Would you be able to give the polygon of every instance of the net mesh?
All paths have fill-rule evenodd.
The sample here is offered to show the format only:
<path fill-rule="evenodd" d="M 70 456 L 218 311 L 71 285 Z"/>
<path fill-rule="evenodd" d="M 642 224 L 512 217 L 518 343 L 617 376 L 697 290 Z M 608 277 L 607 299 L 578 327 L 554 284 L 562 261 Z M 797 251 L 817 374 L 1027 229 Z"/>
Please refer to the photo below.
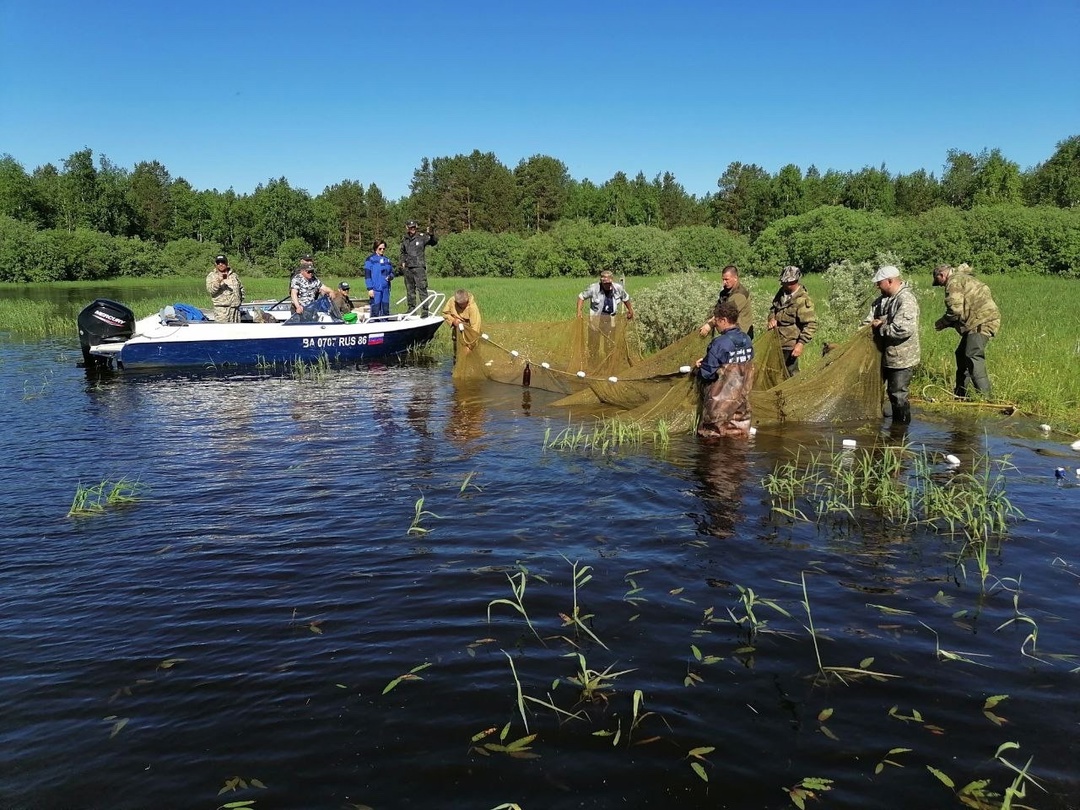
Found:
<path fill-rule="evenodd" d="M 529 386 L 563 395 L 551 404 L 609 416 L 649 426 L 663 421 L 672 431 L 696 426 L 701 410 L 701 382 L 689 369 L 704 355 L 710 339 L 693 332 L 643 359 L 633 322 L 620 316 L 603 323 L 588 318 L 546 323 L 490 324 L 484 334 L 468 328 L 456 334 L 453 378 L 462 381 L 489 380 L 506 384 Z M 789 378 L 776 331 L 767 331 L 755 340 L 754 385 L 751 397 L 752 424 L 862 420 L 880 417 L 883 392 L 879 352 L 867 329 L 861 329 L 853 339 L 831 351 L 814 370 Z"/>

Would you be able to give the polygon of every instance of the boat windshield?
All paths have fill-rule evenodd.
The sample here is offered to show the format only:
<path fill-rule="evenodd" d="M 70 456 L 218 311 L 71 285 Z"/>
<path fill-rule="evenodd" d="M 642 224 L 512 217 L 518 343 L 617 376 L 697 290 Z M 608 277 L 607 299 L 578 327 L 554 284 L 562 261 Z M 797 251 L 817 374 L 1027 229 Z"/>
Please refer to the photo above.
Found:
<path fill-rule="evenodd" d="M 315 322 L 326 323 L 344 323 L 341 315 L 331 299 L 327 297 L 320 297 L 306 306 L 301 313 L 294 313 L 284 324 L 296 324 L 303 323 L 307 324 Z"/>

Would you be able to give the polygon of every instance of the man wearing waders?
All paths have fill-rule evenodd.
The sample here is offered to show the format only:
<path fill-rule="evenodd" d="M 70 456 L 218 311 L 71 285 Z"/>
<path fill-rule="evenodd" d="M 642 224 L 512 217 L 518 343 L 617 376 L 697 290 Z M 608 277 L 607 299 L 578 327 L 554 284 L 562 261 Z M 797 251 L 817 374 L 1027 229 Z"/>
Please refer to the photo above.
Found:
<path fill-rule="evenodd" d="M 408 308 L 411 313 L 419 303 L 423 303 L 422 316 L 428 317 L 427 299 L 428 295 L 425 251 L 428 246 L 435 246 L 438 241 L 434 233 L 426 233 L 418 230 L 418 223 L 414 220 L 409 220 L 406 225 L 407 231 L 401 243 L 400 264 L 404 275 L 407 297 Z"/>

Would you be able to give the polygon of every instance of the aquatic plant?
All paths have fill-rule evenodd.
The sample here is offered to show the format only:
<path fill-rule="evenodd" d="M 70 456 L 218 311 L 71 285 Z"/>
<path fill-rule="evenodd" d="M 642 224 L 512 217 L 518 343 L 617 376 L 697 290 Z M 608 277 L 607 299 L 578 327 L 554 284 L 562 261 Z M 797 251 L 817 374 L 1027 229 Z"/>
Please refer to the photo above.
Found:
<path fill-rule="evenodd" d="M 329 358 L 325 353 L 308 362 L 298 357 L 289 364 L 291 376 L 298 381 L 323 382 L 331 371 L 331 364 Z"/>
<path fill-rule="evenodd" d="M 582 653 L 567 653 L 565 657 L 575 657 L 578 662 L 578 672 L 566 679 L 580 689 L 579 703 L 607 703 L 613 692 L 614 682 L 617 678 L 634 670 L 613 671 L 614 665 L 610 665 L 602 671 L 598 671 L 588 666 L 585 657 Z"/>
<path fill-rule="evenodd" d="M 801 572 L 801 580 L 803 599 L 802 603 L 807 616 L 808 624 L 805 629 L 809 632 L 814 649 L 818 672 L 820 677 L 827 679 L 834 677 L 842 683 L 847 684 L 846 678 L 855 679 L 869 677 L 875 680 L 882 681 L 899 676 L 868 669 L 873 664 L 874 658 L 870 657 L 864 658 L 857 667 L 833 666 L 824 666 L 818 642 L 818 634 L 814 626 L 806 585 L 805 572 Z"/>
<path fill-rule="evenodd" d="M 524 596 L 528 580 L 528 570 L 521 566 L 519 571 L 515 575 L 507 574 L 513 595 L 513 600 L 505 599 L 499 599 L 491 600 L 487 606 L 487 622 L 491 624 L 491 608 L 495 605 L 507 605 L 519 613 L 525 620 L 530 630 L 537 639 L 543 644 L 543 640 L 533 625 L 524 606 Z"/>
<path fill-rule="evenodd" d="M 726 611 L 736 625 L 746 627 L 748 641 L 752 643 L 757 634 L 765 630 L 768 624 L 767 620 L 760 619 L 754 611 L 760 606 L 767 607 L 789 618 L 791 614 L 773 600 L 758 596 L 753 589 L 736 584 L 735 586 L 739 593 L 743 615 L 737 616 L 729 607 Z"/>
<path fill-rule="evenodd" d="M 266 789 L 266 785 L 262 781 L 257 778 L 251 778 L 245 779 L 239 776 L 234 776 L 226 781 L 222 788 L 217 792 L 219 796 L 229 792 L 234 792 L 238 790 L 244 790 L 250 787 L 262 789 Z"/>
<path fill-rule="evenodd" d="M 1005 494 L 1005 471 L 1013 468 L 1007 456 L 996 460 L 984 454 L 973 459 L 970 471 L 941 471 L 937 455 L 923 448 L 917 452 L 907 445 L 886 445 L 865 450 L 813 451 L 800 447 L 792 460 L 777 463 L 772 472 L 764 477 L 761 483 L 769 494 L 772 511 L 794 521 L 845 520 L 856 524 L 872 516 L 891 526 L 925 525 L 944 535 L 962 535 L 972 544 L 970 551 L 984 554 L 979 569 L 985 572 L 985 549 L 975 545 L 1005 534 L 1011 522 L 1025 518 Z"/>
<path fill-rule="evenodd" d="M 974 780 L 959 788 L 954 780 L 940 769 L 927 765 L 928 771 L 952 792 L 961 803 L 968 807 L 1009 810 L 1013 807 L 1013 800 L 1025 798 L 1027 786 L 1031 785 L 1046 793 L 1046 790 L 1030 775 L 1029 771 L 1033 758 L 1029 758 L 1022 768 L 1015 765 L 1004 758 L 1003 753 L 1010 750 L 1019 750 L 1020 746 L 1015 742 L 1005 742 L 1000 745 L 994 755 L 995 759 L 1015 774 L 1013 780 L 1005 789 L 1003 794 L 990 789 L 991 779 Z M 1028 805 L 1014 805 L 1019 808 Z"/>
<path fill-rule="evenodd" d="M 441 519 L 439 515 L 424 509 L 425 498 L 422 494 L 414 504 L 414 516 L 411 524 L 406 533 L 410 535 L 427 535 L 431 530 L 420 525 L 425 518 L 430 518 Z"/>
<path fill-rule="evenodd" d="M 385 695 L 391 691 L 404 681 L 423 680 L 417 673 L 426 669 L 432 665 L 430 661 L 412 668 L 406 673 L 391 680 L 384 688 L 381 694 Z"/>
<path fill-rule="evenodd" d="M 592 579 L 591 566 L 582 566 L 579 570 L 579 564 L 575 560 L 572 564 L 572 611 L 570 615 L 559 613 L 560 617 L 563 621 L 563 626 L 574 626 L 582 631 L 604 649 L 608 649 L 607 645 L 602 642 L 584 622 L 593 618 L 595 614 L 581 614 L 578 597 L 578 590 Z M 563 559 L 570 562 L 564 555 Z"/>
<path fill-rule="evenodd" d="M 793 804 L 801 810 L 805 810 L 807 799 L 819 798 L 816 794 L 832 790 L 833 780 L 819 777 L 806 777 L 790 788 L 782 788 L 788 795 Z"/>
<path fill-rule="evenodd" d="M 602 455 L 627 446 L 635 447 L 649 444 L 663 448 L 669 447 L 673 427 L 663 420 L 649 425 L 623 420 L 613 417 L 595 419 L 590 425 L 582 424 L 567 427 L 553 435 L 549 427 L 544 433 L 543 450 L 578 451 L 592 451 Z"/>
<path fill-rule="evenodd" d="M 477 471 L 470 471 L 463 480 L 459 490 L 459 494 L 464 494 L 468 488 L 474 489 L 479 492 L 483 491 L 481 487 L 473 482 L 473 478 L 478 474 Z"/>
<path fill-rule="evenodd" d="M 141 500 L 142 485 L 137 481 L 131 481 L 125 477 L 114 482 L 106 479 L 93 486 L 78 485 L 71 505 L 67 514 L 68 517 L 82 517 L 102 513 L 105 509 L 130 505 Z"/>
<path fill-rule="evenodd" d="M 502 753 L 512 758 L 523 759 L 538 759 L 540 755 L 531 750 L 531 744 L 536 738 L 537 734 L 530 734 L 512 741 L 507 742 L 511 726 L 508 722 L 502 729 L 499 735 L 500 743 L 486 742 L 479 746 L 475 745 L 495 733 L 496 728 L 490 728 L 476 734 L 470 739 L 473 744 L 472 751 L 485 756 L 489 756 L 493 753 Z"/>

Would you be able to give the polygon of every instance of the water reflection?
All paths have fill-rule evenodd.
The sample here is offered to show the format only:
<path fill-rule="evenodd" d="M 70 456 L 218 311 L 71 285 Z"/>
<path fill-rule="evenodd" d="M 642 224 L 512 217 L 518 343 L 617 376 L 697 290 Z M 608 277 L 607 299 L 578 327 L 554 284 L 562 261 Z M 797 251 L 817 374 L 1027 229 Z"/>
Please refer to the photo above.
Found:
<path fill-rule="evenodd" d="M 484 444 L 478 441 L 484 436 L 484 403 L 481 385 L 464 381 L 453 381 L 451 395 L 450 409 L 446 427 L 447 438 L 459 446 L 462 452 L 479 452 L 484 448 Z"/>
<path fill-rule="evenodd" d="M 725 437 L 701 442 L 696 462 L 696 469 L 704 490 L 704 499 L 708 513 L 708 519 L 702 529 L 711 535 L 722 538 L 733 536 L 737 525 L 744 520 L 743 500 L 745 487 L 751 475 L 751 446 L 749 440 L 732 437 Z"/>

